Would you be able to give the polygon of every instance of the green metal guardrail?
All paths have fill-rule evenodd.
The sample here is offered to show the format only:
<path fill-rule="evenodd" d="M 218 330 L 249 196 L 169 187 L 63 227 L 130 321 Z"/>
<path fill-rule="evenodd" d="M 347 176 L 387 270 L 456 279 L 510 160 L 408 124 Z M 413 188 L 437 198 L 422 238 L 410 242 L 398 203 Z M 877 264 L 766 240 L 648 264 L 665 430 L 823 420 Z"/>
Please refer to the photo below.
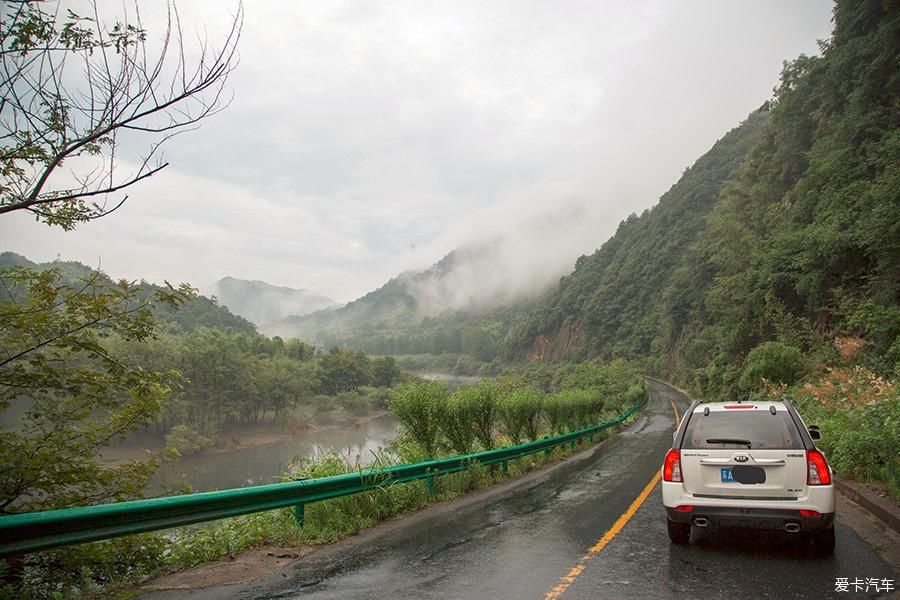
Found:
<path fill-rule="evenodd" d="M 291 506 L 295 506 L 298 525 L 302 526 L 303 506 L 308 503 L 370 490 L 388 485 L 424 479 L 431 485 L 435 476 L 459 472 L 475 464 L 486 465 L 503 464 L 504 469 L 507 461 L 549 450 L 568 443 L 573 444 L 598 432 L 620 424 L 646 403 L 645 398 L 615 418 L 580 430 L 519 445 L 475 453 L 320 478 L 252 487 L 121 502 L 109 504 L 0 516 L 0 556 L 23 553 L 186 525 Z"/>

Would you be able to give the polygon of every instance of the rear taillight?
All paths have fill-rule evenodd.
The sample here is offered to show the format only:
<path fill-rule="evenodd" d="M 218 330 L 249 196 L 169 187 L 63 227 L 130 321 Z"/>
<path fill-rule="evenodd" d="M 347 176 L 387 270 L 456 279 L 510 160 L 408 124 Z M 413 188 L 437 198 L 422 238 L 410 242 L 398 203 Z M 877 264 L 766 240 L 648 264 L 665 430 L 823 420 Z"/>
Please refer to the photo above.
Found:
<path fill-rule="evenodd" d="M 691 505 L 678 505 L 680 506 L 676 506 L 674 510 L 678 512 L 692 512 L 695 506 Z"/>
<path fill-rule="evenodd" d="M 822 516 L 818 511 L 806 509 L 799 509 L 800 516 L 805 517 L 818 518 Z"/>
<path fill-rule="evenodd" d="M 807 450 L 807 462 L 808 470 L 807 485 L 829 485 L 832 483 L 829 469 L 825 458 L 823 454 L 817 450 Z"/>
<path fill-rule="evenodd" d="M 667 482 L 682 482 L 682 476 L 680 462 L 680 452 L 675 449 L 670 449 L 665 458 L 663 469 L 663 480 Z"/>

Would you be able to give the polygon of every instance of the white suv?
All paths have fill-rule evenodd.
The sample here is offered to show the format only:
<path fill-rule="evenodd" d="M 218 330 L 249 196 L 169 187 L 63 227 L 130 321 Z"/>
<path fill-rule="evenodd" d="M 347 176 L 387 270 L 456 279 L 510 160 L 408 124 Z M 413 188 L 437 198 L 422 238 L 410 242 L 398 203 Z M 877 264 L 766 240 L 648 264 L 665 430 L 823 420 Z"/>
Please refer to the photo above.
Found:
<path fill-rule="evenodd" d="M 688 544 L 692 527 L 740 527 L 778 529 L 793 533 L 805 533 L 819 553 L 830 556 L 834 549 L 834 490 L 831 471 L 823 454 L 815 448 L 813 440 L 820 437 L 817 427 L 807 428 L 794 408 L 787 400 L 773 402 L 693 403 L 684 416 L 674 436 L 674 444 L 665 457 L 662 473 L 662 491 L 670 540 L 676 544 Z"/>

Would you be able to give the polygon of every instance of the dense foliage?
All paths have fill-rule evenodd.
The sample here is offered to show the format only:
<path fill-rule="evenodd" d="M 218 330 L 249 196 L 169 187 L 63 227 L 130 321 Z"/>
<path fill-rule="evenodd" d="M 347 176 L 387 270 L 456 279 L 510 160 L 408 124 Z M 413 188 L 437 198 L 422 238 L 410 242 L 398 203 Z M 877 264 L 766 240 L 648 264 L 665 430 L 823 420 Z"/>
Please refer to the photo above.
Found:
<path fill-rule="evenodd" d="M 618 414 L 641 399 L 646 393 L 645 383 L 638 370 L 620 361 L 610 365 L 591 361 L 576 366 L 568 365 L 557 368 L 551 393 L 545 393 L 535 387 L 528 373 L 511 371 L 504 377 L 463 387 L 450 394 L 443 383 L 432 381 L 411 381 L 397 387 L 389 394 L 389 407 L 402 426 L 402 434 L 419 448 L 421 457 L 435 457 L 441 452 L 464 454 L 477 450 L 489 450 L 498 445 L 536 440 L 543 435 L 561 433 L 581 428 Z"/>
<path fill-rule="evenodd" d="M 900 385 L 875 374 L 861 366 L 836 365 L 803 383 L 788 387 L 772 385 L 765 391 L 771 397 L 790 396 L 799 408 L 806 422 L 820 426 L 823 438 L 816 444 L 825 450 L 832 466 L 841 473 L 866 481 L 884 482 L 889 492 L 896 498 L 900 498 Z"/>
<path fill-rule="evenodd" d="M 100 468 L 95 459 L 102 448 L 151 422 L 160 413 L 178 374 L 168 370 L 152 370 L 123 362 L 104 344 L 111 335 L 131 343 L 143 343 L 155 336 L 154 321 L 147 301 L 142 299 L 141 290 L 125 281 L 113 283 L 97 274 L 71 287 L 56 269 L 36 271 L 21 266 L 0 270 L 0 350 L 0 415 L 15 407 L 16 420 L 0 431 L 0 513 L 88 504 L 102 500 L 123 499 L 139 494 L 158 461 L 133 462 L 112 468 Z M 155 301 L 175 305 L 192 295 L 187 287 L 157 293 Z"/>
<path fill-rule="evenodd" d="M 900 156 L 900 69 L 900 47 L 896 42 L 900 11 L 896 2 L 837 2 L 833 38 L 821 44 L 821 57 L 803 57 L 786 64 L 773 100 L 724 137 L 683 176 L 652 210 L 624 221 L 616 234 L 593 255 L 578 259 L 575 270 L 541 306 L 513 327 L 503 349 L 510 358 L 534 358 L 541 347 L 563 346 L 554 358 L 623 357 L 642 361 L 650 371 L 688 381 L 706 393 L 738 394 L 753 384 L 745 369 L 748 355 L 758 345 L 774 341 L 816 358 L 815 364 L 834 356 L 833 337 L 854 334 L 864 343 L 857 359 L 878 374 L 896 373 L 900 359 Z"/>

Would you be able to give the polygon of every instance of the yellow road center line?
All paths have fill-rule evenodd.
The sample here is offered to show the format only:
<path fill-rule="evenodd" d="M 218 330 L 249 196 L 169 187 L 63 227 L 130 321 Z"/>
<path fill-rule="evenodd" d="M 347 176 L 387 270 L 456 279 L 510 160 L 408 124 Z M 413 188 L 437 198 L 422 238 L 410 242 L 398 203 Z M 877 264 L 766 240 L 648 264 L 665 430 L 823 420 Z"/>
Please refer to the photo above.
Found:
<path fill-rule="evenodd" d="M 584 571 L 587 563 L 607 545 L 624 527 L 646 500 L 661 478 L 661 472 L 657 471 L 654 476 L 628 508 L 592 547 L 587 552 L 573 568 L 564 576 L 560 580 L 557 585 L 545 594 L 545 600 L 557 600 L 566 590 Z M 677 428 L 680 421 L 680 417 L 674 401 L 670 400 L 675 416 Z"/>
<path fill-rule="evenodd" d="M 577 578 L 584 571 L 587 562 L 602 550 L 624 527 L 646 500 L 659 481 L 661 475 L 658 471 L 628 508 L 604 534 L 595 545 L 591 547 L 581 559 L 559 582 L 556 586 L 546 593 L 545 600 L 556 600 Z"/>

